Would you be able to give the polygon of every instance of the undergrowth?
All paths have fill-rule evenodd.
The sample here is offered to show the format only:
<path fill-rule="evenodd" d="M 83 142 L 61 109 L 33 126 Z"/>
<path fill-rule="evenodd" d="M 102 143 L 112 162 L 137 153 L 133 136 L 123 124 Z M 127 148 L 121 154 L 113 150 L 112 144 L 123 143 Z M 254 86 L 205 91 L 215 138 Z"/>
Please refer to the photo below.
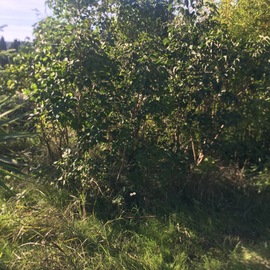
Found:
<path fill-rule="evenodd" d="M 148 213 L 146 209 L 141 212 L 133 210 L 129 213 L 125 212 L 109 220 L 99 218 L 97 212 L 103 209 L 95 209 L 90 213 L 84 214 L 79 198 L 71 197 L 64 191 L 45 184 L 36 184 L 34 180 L 19 184 L 17 179 L 12 185 L 18 187 L 16 196 L 9 197 L 2 191 L 1 196 L 0 235 L 0 269 L 16 269 L 20 270 L 35 269 L 76 269 L 80 270 L 93 269 L 219 269 L 270 269 L 270 230 L 269 213 L 269 199 L 266 192 L 259 193 L 247 188 L 239 188 L 231 189 L 224 198 L 216 198 L 206 193 L 204 201 L 201 195 L 189 200 L 181 196 L 154 202 L 155 206 Z"/>

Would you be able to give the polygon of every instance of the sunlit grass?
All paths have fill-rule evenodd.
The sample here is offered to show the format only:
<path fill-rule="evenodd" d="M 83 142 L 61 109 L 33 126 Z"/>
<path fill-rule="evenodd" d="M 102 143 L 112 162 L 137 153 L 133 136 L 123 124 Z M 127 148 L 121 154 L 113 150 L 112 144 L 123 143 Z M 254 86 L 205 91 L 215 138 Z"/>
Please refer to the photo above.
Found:
<path fill-rule="evenodd" d="M 1 236 L 0 245 L 0 269 L 76 269 L 80 270 L 87 269 L 180 269 L 268 269 L 270 260 L 269 231 L 265 230 L 252 224 L 245 224 L 249 219 L 245 216 L 246 220 L 235 219 L 233 213 L 226 211 L 218 212 L 197 202 L 191 206 L 183 203 L 177 211 L 159 216 L 151 215 L 144 218 L 127 218 L 119 216 L 112 220 L 99 220 L 94 211 L 85 217 L 80 214 L 80 205 L 71 198 L 63 191 L 42 185 L 34 185 L 29 181 L 21 186 L 19 191 L 15 197 L 6 198 L 1 194 L 0 232 Z M 260 237 L 255 238 L 247 233 L 254 229 Z M 261 233 L 267 233 L 264 237 Z"/>

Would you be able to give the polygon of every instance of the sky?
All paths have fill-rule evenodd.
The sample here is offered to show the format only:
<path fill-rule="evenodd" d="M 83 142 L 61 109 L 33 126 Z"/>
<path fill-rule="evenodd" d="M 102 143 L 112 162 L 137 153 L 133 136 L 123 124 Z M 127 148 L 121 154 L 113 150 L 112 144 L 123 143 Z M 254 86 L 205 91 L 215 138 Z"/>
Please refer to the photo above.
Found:
<path fill-rule="evenodd" d="M 23 41 L 28 37 L 32 40 L 33 38 L 33 25 L 46 16 L 48 12 L 48 7 L 46 10 L 45 4 L 45 0 L 0 0 L 0 26 L 7 25 L 0 34 L 0 38 L 2 35 L 6 41 L 12 41 L 16 39 Z"/>

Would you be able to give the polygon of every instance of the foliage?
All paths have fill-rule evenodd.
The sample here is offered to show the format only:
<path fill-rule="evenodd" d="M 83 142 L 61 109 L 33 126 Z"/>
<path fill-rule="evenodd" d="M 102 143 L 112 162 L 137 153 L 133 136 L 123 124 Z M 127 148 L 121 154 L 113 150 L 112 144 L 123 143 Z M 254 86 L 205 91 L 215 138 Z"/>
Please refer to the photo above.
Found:
<path fill-rule="evenodd" d="M 0 115 L 0 143 L 3 144 L 7 141 L 11 139 L 16 139 L 21 137 L 25 137 L 25 134 L 22 134 L 11 132 L 6 128 L 9 124 L 15 120 L 14 118 L 7 118 L 7 116 L 16 110 L 19 106 L 4 110 L 4 112 L 2 108 L 3 108 L 7 107 L 10 102 L 10 98 L 8 97 L 3 99 L 0 103 L 0 109 L 1 114 Z M 3 177 L 8 176 L 16 177 L 20 178 L 21 171 L 18 168 L 18 163 L 14 158 L 1 154 L 0 157 L 0 174 L 2 179 L 0 179 L 0 186 L 4 188 L 9 191 L 11 191 L 6 184 L 2 181 Z"/>
<path fill-rule="evenodd" d="M 19 151 L 25 147 L 27 147 L 26 138 L 29 138 L 35 135 L 34 133 L 26 130 L 27 126 L 28 126 L 25 122 L 29 107 L 27 109 L 26 103 L 23 97 L 10 92 L 5 91 L 5 76 L 7 75 L 4 70 L 3 76 L 4 75 L 1 79 L 2 85 L 1 83 L 2 89 L 0 89 L 0 148 L 1 152 L 0 157 L 0 186 L 7 190 L 7 191 L 11 192 L 10 188 L 5 184 L 7 179 L 17 178 L 23 180 L 24 175 L 21 169 L 22 165 L 17 159 L 18 157 L 21 162 L 22 158 Z M 16 143 L 16 141 L 18 145 L 12 148 L 12 143 Z M 23 142 L 24 145 L 20 147 L 17 146 Z"/>
<path fill-rule="evenodd" d="M 3 35 L 0 40 L 0 50 L 7 50 L 7 46 L 4 38 Z"/>
<path fill-rule="evenodd" d="M 11 43 L 9 47 L 8 48 L 7 44 L 2 36 L 0 43 L 0 72 L 1 76 L 4 72 L 3 71 L 6 65 L 10 64 L 11 63 L 13 58 L 15 57 L 19 50 L 20 46 L 24 46 L 22 45 L 26 42 L 22 42 L 22 43 L 16 39 Z"/>
<path fill-rule="evenodd" d="M 88 198 L 105 195 L 108 205 L 134 191 L 141 194 L 146 201 L 176 187 L 181 189 L 182 177 L 206 159 L 220 159 L 227 163 L 236 163 L 239 167 L 255 165 L 262 168 L 266 166 L 270 153 L 269 141 L 266 136 L 269 132 L 269 37 L 263 36 L 237 41 L 230 26 L 224 28 L 224 21 L 218 18 L 218 13 L 223 7 L 210 2 L 194 6 L 188 13 L 183 5 L 165 1 L 141 1 L 137 2 L 121 1 L 102 2 L 74 1 L 46 1 L 53 10 L 53 15 L 44 19 L 35 28 L 36 39 L 33 44 L 17 57 L 7 72 L 12 80 L 9 84 L 10 89 L 21 89 L 36 103 L 35 117 L 51 162 L 59 173 L 57 184 L 66 185 L 74 197 L 81 193 Z"/>
<path fill-rule="evenodd" d="M 10 48 L 11 49 L 15 49 L 16 51 L 17 53 L 19 49 L 19 47 L 24 43 L 21 43 L 21 41 L 17 39 L 13 39 L 15 40 L 11 43 Z"/>
<path fill-rule="evenodd" d="M 261 36 L 270 36 L 269 27 L 269 19 L 270 13 L 269 2 L 268 0 L 250 1 L 245 0 L 231 1 L 226 0 L 221 2 L 220 13 L 219 19 L 221 20 L 222 24 L 226 25 L 228 30 L 233 37 L 237 40 L 242 39 L 245 41 L 250 40 L 255 40 Z"/>
<path fill-rule="evenodd" d="M 25 125 L 30 122 L 39 133 L 39 140 L 32 141 L 27 153 L 29 162 L 26 171 L 35 173 L 27 183 L 12 177 L 16 171 L 9 157 L 0 158 L 4 178 L 0 184 L 4 185 L 9 174 L 9 188 L 18 192 L 8 200 L 5 191 L 0 190 L 1 213 L 0 218 L 0 268 L 25 269 L 263 269 L 269 267 L 269 166 L 270 148 L 268 136 L 270 130 L 269 63 L 270 41 L 267 29 L 269 13 L 253 1 L 254 6 L 247 11 L 248 1 L 238 0 L 234 6 L 225 7 L 228 2 L 200 1 L 196 4 L 189 1 L 126 1 L 48 0 L 47 4 L 53 11 L 52 15 L 39 22 L 34 29 L 35 40 L 22 45 L 2 71 L 0 79 L 1 106 L 0 127 L 3 139 L 25 137 Z M 30 106 L 22 107 L 29 117 L 18 122 L 12 122 L 24 111 L 9 99 L 3 98 L 16 94 L 30 98 Z M 18 145 L 0 143 L 6 154 L 19 149 Z M 26 149 L 28 145 L 23 141 L 21 148 Z M 258 4 L 268 3 L 263 0 Z"/>

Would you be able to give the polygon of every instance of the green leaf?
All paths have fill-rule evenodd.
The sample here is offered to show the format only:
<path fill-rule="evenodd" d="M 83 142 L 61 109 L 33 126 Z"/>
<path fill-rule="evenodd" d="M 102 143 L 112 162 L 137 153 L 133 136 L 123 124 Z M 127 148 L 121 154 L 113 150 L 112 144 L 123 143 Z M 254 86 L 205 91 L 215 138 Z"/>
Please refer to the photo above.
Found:
<path fill-rule="evenodd" d="M 1 142 L 13 139 L 27 138 L 32 137 L 37 135 L 34 133 L 9 133 L 7 134 L 0 134 L 0 142 Z"/>
<path fill-rule="evenodd" d="M 168 38 L 164 38 L 163 41 L 163 45 L 166 45 L 164 46 L 168 45 L 169 41 L 169 39 Z"/>
<path fill-rule="evenodd" d="M 14 193 L 4 182 L 0 180 L 0 187 L 4 188 L 5 190 L 11 193 Z M 1 168 L 0 170 L 0 175 L 1 173 Z"/>
<path fill-rule="evenodd" d="M 0 155 L 0 166 L 1 164 L 1 163 L 10 164 L 14 166 L 18 166 L 19 165 L 17 161 L 15 159 L 8 157 L 1 157 Z"/>
<path fill-rule="evenodd" d="M 9 171 L 2 168 L 0 168 L 0 175 L 6 176 L 10 176 L 21 180 L 23 180 L 25 179 L 17 174 L 15 174 Z"/>
<path fill-rule="evenodd" d="M 0 118 L 2 118 L 9 114 L 13 112 L 22 106 L 23 105 L 18 105 L 13 108 L 9 110 L 4 112 L 5 113 L 0 114 Z"/>

